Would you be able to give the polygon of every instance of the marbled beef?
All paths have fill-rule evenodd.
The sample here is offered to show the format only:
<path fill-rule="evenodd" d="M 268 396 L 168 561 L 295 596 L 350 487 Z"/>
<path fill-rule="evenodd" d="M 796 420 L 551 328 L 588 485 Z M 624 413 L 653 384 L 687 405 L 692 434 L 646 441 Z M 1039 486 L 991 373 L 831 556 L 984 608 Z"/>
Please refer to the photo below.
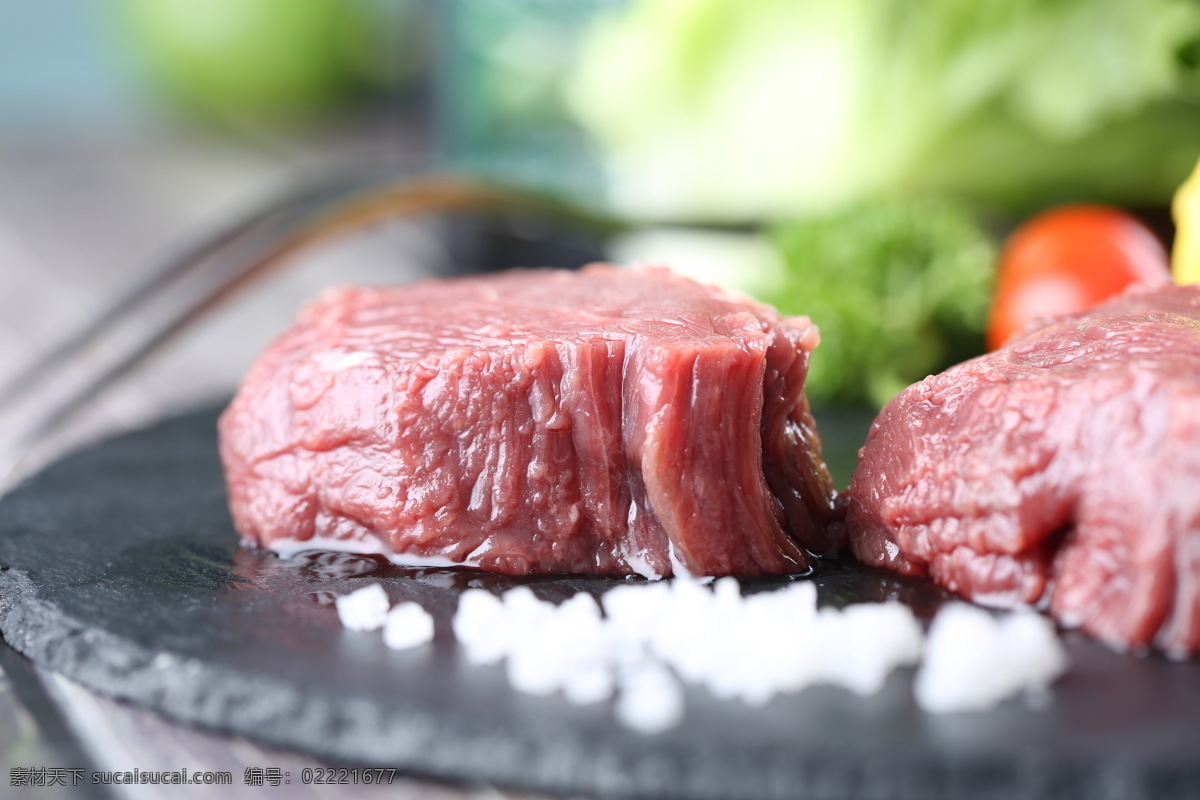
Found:
<path fill-rule="evenodd" d="M 1200 652 L 1200 287 L 1169 287 L 1130 293 L 1091 312 L 1054 320 L 999 349 L 909 387 L 886 406 L 873 426 L 851 483 L 848 521 L 853 550 L 862 561 L 932 578 L 954 590 L 979 601 L 1004 604 L 1045 602 L 1061 624 L 1076 625 L 1118 647 L 1157 646 L 1177 656 Z"/>
<path fill-rule="evenodd" d="M 661 269 L 621 270 L 596 264 L 581 271 L 529 270 L 387 288 L 343 288 L 322 295 L 258 358 L 220 422 L 220 439 L 234 524 L 244 540 L 284 552 L 308 547 L 381 553 L 400 563 L 473 566 L 504 573 L 673 574 L 681 568 L 704 575 L 794 573 L 810 567 L 809 553 L 836 548 L 843 534 L 842 507 L 832 487 L 803 391 L 809 354 L 819 337 L 807 318 L 784 318 L 766 306 L 686 280 Z"/>

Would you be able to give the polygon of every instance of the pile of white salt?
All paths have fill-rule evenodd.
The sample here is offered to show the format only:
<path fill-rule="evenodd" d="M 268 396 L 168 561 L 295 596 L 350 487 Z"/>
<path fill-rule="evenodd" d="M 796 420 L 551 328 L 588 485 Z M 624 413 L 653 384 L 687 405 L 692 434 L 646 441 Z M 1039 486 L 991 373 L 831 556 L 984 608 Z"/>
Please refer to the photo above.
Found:
<path fill-rule="evenodd" d="M 615 699 L 615 714 L 624 725 L 649 734 L 678 725 L 685 711 L 683 684 L 702 686 L 717 697 L 763 706 L 775 696 L 820 684 L 838 686 L 863 696 L 878 692 L 894 668 L 922 663 L 914 684 L 917 703 L 928 712 L 980 710 L 1023 692 L 1036 697 L 1067 668 L 1066 656 L 1050 622 L 1032 611 L 998 614 L 961 603 L 946 606 L 934 620 L 927 638 L 908 606 L 897 603 L 863 603 L 839 609 L 817 607 L 815 585 L 803 581 L 743 596 L 736 580 L 726 577 L 709 585 L 688 579 L 623 585 L 606 591 L 599 602 L 583 591 L 558 604 L 541 600 L 527 587 L 514 588 L 499 596 L 478 588 L 463 592 L 453 622 L 453 631 L 469 662 L 479 665 L 504 663 L 509 682 L 518 691 L 541 696 L 561 692 L 568 701 L 582 705 Z M 386 644 L 398 648 L 418 646 L 433 638 L 433 620 L 419 605 L 410 602 L 391 607 L 381 584 L 374 584 L 337 599 L 338 613 L 347 629 L 366 630 L 383 627 Z"/>

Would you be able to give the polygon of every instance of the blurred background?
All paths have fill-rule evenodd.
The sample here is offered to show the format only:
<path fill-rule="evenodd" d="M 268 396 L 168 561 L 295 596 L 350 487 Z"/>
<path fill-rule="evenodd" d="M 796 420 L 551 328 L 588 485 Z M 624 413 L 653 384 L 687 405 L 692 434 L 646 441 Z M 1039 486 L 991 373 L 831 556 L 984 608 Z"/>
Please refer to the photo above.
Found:
<path fill-rule="evenodd" d="M 981 351 L 1000 246 L 1006 233 L 1040 210 L 1067 202 L 1108 203 L 1138 216 L 1168 246 L 1173 233 L 1167 205 L 1200 154 L 1200 4 L 1186 0 L 753 0 L 111 0 L 0 1 L 0 375 L 17 368 L 179 252 L 299 186 L 353 176 L 388 177 L 455 171 L 540 196 L 604 223 L 571 231 L 528 215 L 451 224 L 441 219 L 380 223 L 308 252 L 254 291 L 239 296 L 88 409 L 108 426 L 134 424 L 159 411 L 227 394 L 257 351 L 320 286 L 347 281 L 399 281 L 430 273 L 528 263 L 574 266 L 590 257 L 661 261 L 816 319 L 825 337 L 813 364 L 810 393 L 820 405 L 876 407 L 910 381 Z"/>
<path fill-rule="evenodd" d="M 454 173 L 538 197 L 542 211 L 385 219 L 304 251 L 270 276 L 224 302 L 103 392 L 89 395 L 82 413 L 56 432 L 41 455 L 190 406 L 226 398 L 257 352 L 320 287 L 350 281 L 388 282 L 517 264 L 574 267 L 591 258 L 662 261 L 703 280 L 735 288 L 817 321 L 824 339 L 813 360 L 809 388 L 823 424 L 838 408 L 870 413 L 909 382 L 982 351 L 1007 236 L 1041 211 L 1065 203 L 1104 203 L 1142 223 L 1168 248 L 1175 234 L 1168 206 L 1200 155 L 1200 3 L 1189 0 L 191 0 L 0 0 L 0 388 L 26 365 L 49 359 L 53 345 L 183 253 L 303 187 Z M 56 762 L 0 682 L 0 749 L 11 766 Z M 98 338 L 86 357 L 133 351 L 174 312 L 146 302 L 133 308 L 127 341 Z M 99 720 L 135 713 L 76 688 L 72 708 L 105 703 Z M 861 436 L 825 448 L 850 457 L 833 471 L 844 482 Z M 185 741 L 188 758 L 201 750 L 164 722 L 147 739 Z M 154 767 L 125 751 L 102 762 Z M 91 737 L 88 747 L 129 741 L 123 734 Z M 1165 274 L 1165 250 L 1149 258 Z"/>

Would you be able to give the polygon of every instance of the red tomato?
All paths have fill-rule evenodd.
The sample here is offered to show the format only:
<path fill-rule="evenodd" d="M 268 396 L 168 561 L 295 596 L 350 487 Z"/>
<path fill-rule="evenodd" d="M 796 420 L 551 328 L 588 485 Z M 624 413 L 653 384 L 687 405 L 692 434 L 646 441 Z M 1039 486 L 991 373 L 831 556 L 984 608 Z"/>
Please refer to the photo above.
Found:
<path fill-rule="evenodd" d="M 1135 284 L 1158 285 L 1171 281 L 1167 252 L 1153 233 L 1134 217 L 1113 207 L 1094 205 L 1070 205 L 1046 211 L 1024 224 L 1009 238 L 1001 256 L 996 289 L 988 322 L 987 346 L 994 351 L 1036 318 L 1083 311 L 1093 308 Z"/>

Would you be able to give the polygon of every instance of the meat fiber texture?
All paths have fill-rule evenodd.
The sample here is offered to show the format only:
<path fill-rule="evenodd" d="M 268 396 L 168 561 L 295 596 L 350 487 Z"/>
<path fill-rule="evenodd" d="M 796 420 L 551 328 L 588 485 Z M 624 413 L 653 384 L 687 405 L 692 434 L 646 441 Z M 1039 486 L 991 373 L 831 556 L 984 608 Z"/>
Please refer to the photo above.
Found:
<path fill-rule="evenodd" d="M 554 573 L 662 576 L 788 574 L 809 570 L 812 552 L 835 550 L 844 540 L 844 504 L 833 489 L 803 390 L 810 355 L 819 333 L 807 318 L 788 318 L 747 298 L 691 282 L 658 267 L 629 270 L 594 264 L 579 271 L 523 270 L 384 288 L 342 288 L 322 294 L 258 359 L 218 423 L 233 522 L 244 540 L 285 554 L 308 548 L 380 553 L 401 564 L 475 567 L 507 574 Z"/>
<path fill-rule="evenodd" d="M 1044 604 L 1063 626 L 1081 628 L 1120 649 L 1157 647 L 1178 658 L 1200 650 L 1200 287 L 1168 287 L 1129 293 L 1089 313 L 1049 320 L 996 352 L 971 360 L 909 387 L 887 404 L 873 425 L 851 482 L 848 521 L 852 550 L 861 561 L 911 574 L 927 574 L 947 587 L 979 602 L 1002 605 Z"/>

